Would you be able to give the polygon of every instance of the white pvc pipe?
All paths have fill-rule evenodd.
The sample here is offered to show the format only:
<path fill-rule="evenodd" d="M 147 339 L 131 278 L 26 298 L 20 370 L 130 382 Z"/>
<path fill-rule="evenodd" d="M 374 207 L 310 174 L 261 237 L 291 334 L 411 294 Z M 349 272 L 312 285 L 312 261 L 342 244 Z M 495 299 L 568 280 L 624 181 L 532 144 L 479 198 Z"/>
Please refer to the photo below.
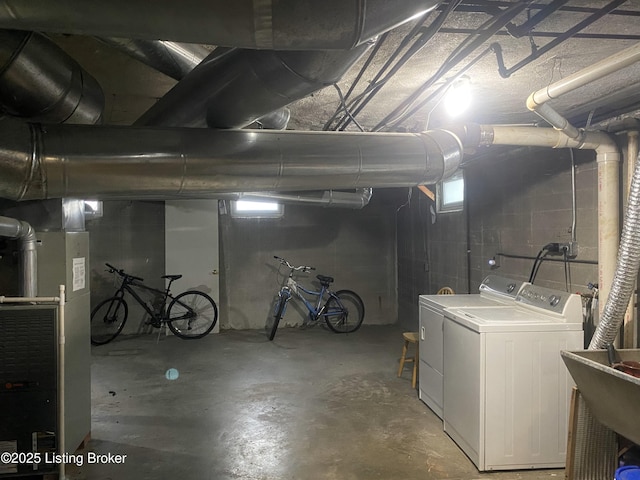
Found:
<path fill-rule="evenodd" d="M 610 136 L 602 132 L 583 132 L 580 139 L 570 138 L 561 131 L 549 128 L 506 126 L 480 126 L 483 143 L 492 144 L 562 148 L 595 149 L 598 169 L 598 279 L 601 302 L 600 309 L 608 296 L 616 265 L 619 235 L 619 218 L 618 195 L 620 153 L 616 144 Z"/>
<path fill-rule="evenodd" d="M 60 285 L 59 289 L 58 341 L 59 339 L 58 352 L 58 432 L 59 436 L 58 447 L 58 451 L 64 459 L 66 447 L 65 437 L 66 433 L 65 424 L 65 346 L 66 342 L 65 335 L 65 285 Z M 59 480 L 66 480 L 65 471 L 65 462 L 59 463 Z"/>
<path fill-rule="evenodd" d="M 637 322 L 635 306 L 637 296 L 634 292 L 630 299 L 623 322 L 624 328 L 624 343 L 623 348 L 635 348 L 637 344 Z M 629 197 L 630 187 L 635 169 L 635 165 L 639 150 L 638 137 L 639 131 L 629 131 L 627 135 L 627 182 L 625 192 L 625 197 Z M 636 288 L 633 289 L 635 293 Z"/>
<path fill-rule="evenodd" d="M 638 43 L 584 69 L 566 77 L 550 85 L 531 94 L 527 100 L 527 107 L 531 110 L 536 111 L 537 107 L 552 99 L 574 90 L 628 66 L 640 60 L 640 43 Z"/>
<path fill-rule="evenodd" d="M 619 205 L 619 172 L 620 153 L 616 150 L 609 152 L 596 150 L 598 166 L 598 258 L 599 270 L 598 277 L 600 301 L 599 308 L 601 314 L 608 296 L 616 267 L 620 230 Z M 531 94 L 528 98 L 526 104 L 529 109 L 535 112 L 555 128 L 572 139 L 581 142 L 591 133 L 580 130 L 573 126 L 561 115 L 545 103 L 550 100 L 618 71 L 640 60 L 640 42 L 607 58 Z"/>

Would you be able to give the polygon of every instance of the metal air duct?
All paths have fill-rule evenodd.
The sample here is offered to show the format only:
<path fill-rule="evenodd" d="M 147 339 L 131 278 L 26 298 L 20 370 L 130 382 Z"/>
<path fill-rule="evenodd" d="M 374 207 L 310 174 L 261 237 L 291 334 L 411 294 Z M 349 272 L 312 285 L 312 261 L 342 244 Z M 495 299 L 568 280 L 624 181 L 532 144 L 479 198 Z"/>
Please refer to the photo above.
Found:
<path fill-rule="evenodd" d="M 166 75 L 177 80 L 181 79 L 192 70 L 211 53 L 209 49 L 197 44 L 175 42 L 160 40 L 144 40 L 109 37 L 97 37 L 100 41 L 116 48 L 126 53 L 130 56 Z"/>
<path fill-rule="evenodd" d="M 60 123 L 93 124 L 101 122 L 104 105 L 104 96 L 101 88 L 93 77 L 81 68 L 80 65 L 50 40 L 41 34 L 7 30 L 0 30 L 0 108 L 10 115 L 33 121 L 49 123 Z"/>
<path fill-rule="evenodd" d="M 0 236 L 19 240 L 21 253 L 21 265 L 19 270 L 20 280 L 20 296 L 25 297 L 37 297 L 37 261 L 36 238 L 35 232 L 29 223 L 11 218 L 7 217 L 0 217 Z"/>
<path fill-rule="evenodd" d="M 264 115 L 287 105 L 339 80 L 344 74 L 373 43 L 368 42 L 354 49 L 345 51 L 295 51 L 283 52 L 236 49 L 220 55 L 215 51 L 186 76 L 170 91 L 136 121 L 135 125 L 152 126 L 178 126 L 224 128 L 238 128 L 245 127 Z"/>
<path fill-rule="evenodd" d="M 372 188 L 359 188 L 352 192 L 348 192 L 332 190 L 312 192 L 257 192 L 239 193 L 226 196 L 219 196 L 219 198 L 234 200 L 241 200 L 262 202 L 267 201 L 278 202 L 288 204 L 309 205 L 316 206 L 333 207 L 337 206 L 345 208 L 361 209 L 368 204 L 372 196 Z"/>
<path fill-rule="evenodd" d="M 156 0 L 151 4 L 146 0 L 65 0 L 54 2 L 50 0 L 0 0 L 0 28 L 125 38 L 156 39 L 257 49 L 298 50 L 329 49 L 349 49 L 436 7 L 440 2 L 436 0 L 256 0 L 192 0 L 183 5 L 171 0 Z"/>
<path fill-rule="evenodd" d="M 29 200 L 66 197 L 107 199 L 114 198 L 216 198 L 216 194 L 238 192 L 315 190 L 324 188 L 347 189 L 377 187 L 402 187 L 434 183 L 455 172 L 462 155 L 462 147 L 455 134 L 442 130 L 421 134 L 270 131 L 148 128 L 24 124 L 10 119 L 1 119 L 0 127 L 0 197 L 15 200 Z"/>

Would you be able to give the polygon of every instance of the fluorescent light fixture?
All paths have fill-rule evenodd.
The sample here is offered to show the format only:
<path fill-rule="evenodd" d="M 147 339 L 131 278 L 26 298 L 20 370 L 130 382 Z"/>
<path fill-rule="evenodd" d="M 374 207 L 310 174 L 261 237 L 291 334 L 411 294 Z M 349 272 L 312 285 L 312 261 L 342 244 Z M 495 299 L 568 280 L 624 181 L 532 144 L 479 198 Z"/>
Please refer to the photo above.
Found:
<path fill-rule="evenodd" d="M 278 218 L 284 216 L 284 205 L 274 202 L 262 201 L 238 200 L 236 201 L 231 201 L 231 216 L 235 218 Z"/>
<path fill-rule="evenodd" d="M 253 201 L 240 200 L 236 201 L 236 211 L 243 212 L 251 211 L 258 212 L 273 212 L 278 211 L 280 205 L 276 202 L 261 202 Z"/>
<path fill-rule="evenodd" d="M 449 116 L 454 117 L 460 115 L 468 108 L 471 103 L 471 98 L 470 79 L 465 75 L 454 81 L 450 86 L 445 94 L 444 101 L 444 107 Z"/>

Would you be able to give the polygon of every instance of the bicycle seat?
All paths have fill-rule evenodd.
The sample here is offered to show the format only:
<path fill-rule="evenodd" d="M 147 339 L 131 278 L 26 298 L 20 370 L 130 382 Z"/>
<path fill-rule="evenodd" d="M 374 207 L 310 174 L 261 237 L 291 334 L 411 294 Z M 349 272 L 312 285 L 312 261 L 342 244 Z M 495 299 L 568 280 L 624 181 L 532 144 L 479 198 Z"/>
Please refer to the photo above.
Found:
<path fill-rule="evenodd" d="M 164 275 L 160 278 L 169 279 L 173 281 L 177 280 L 183 277 L 181 276 L 183 275 L 179 274 L 177 275 Z"/>
<path fill-rule="evenodd" d="M 334 278 L 332 277 L 321 275 L 317 275 L 316 278 L 320 281 L 322 285 L 326 285 L 327 286 L 334 281 Z"/>

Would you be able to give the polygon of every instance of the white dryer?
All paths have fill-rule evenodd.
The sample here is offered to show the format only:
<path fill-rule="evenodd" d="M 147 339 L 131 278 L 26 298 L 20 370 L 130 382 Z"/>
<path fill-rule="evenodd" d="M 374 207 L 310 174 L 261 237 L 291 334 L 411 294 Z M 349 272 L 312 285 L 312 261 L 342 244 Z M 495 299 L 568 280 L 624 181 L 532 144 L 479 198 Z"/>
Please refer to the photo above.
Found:
<path fill-rule="evenodd" d="M 581 299 L 579 295 L 547 289 L 532 285 L 525 285 L 511 307 L 449 309 L 445 311 L 444 338 L 444 400 L 443 411 L 444 429 L 480 470 L 506 470 L 565 467 L 567 431 L 570 394 L 573 383 L 561 359 L 560 351 L 581 349 L 583 344 Z"/>
<path fill-rule="evenodd" d="M 525 283 L 494 275 L 489 275 L 484 280 L 479 289 L 479 294 L 435 295 L 419 295 L 419 361 L 419 398 L 437 415 L 442 419 L 443 405 L 443 335 L 444 313 L 445 308 L 476 307 L 494 307 L 500 305 L 512 305 L 517 294 Z"/>

